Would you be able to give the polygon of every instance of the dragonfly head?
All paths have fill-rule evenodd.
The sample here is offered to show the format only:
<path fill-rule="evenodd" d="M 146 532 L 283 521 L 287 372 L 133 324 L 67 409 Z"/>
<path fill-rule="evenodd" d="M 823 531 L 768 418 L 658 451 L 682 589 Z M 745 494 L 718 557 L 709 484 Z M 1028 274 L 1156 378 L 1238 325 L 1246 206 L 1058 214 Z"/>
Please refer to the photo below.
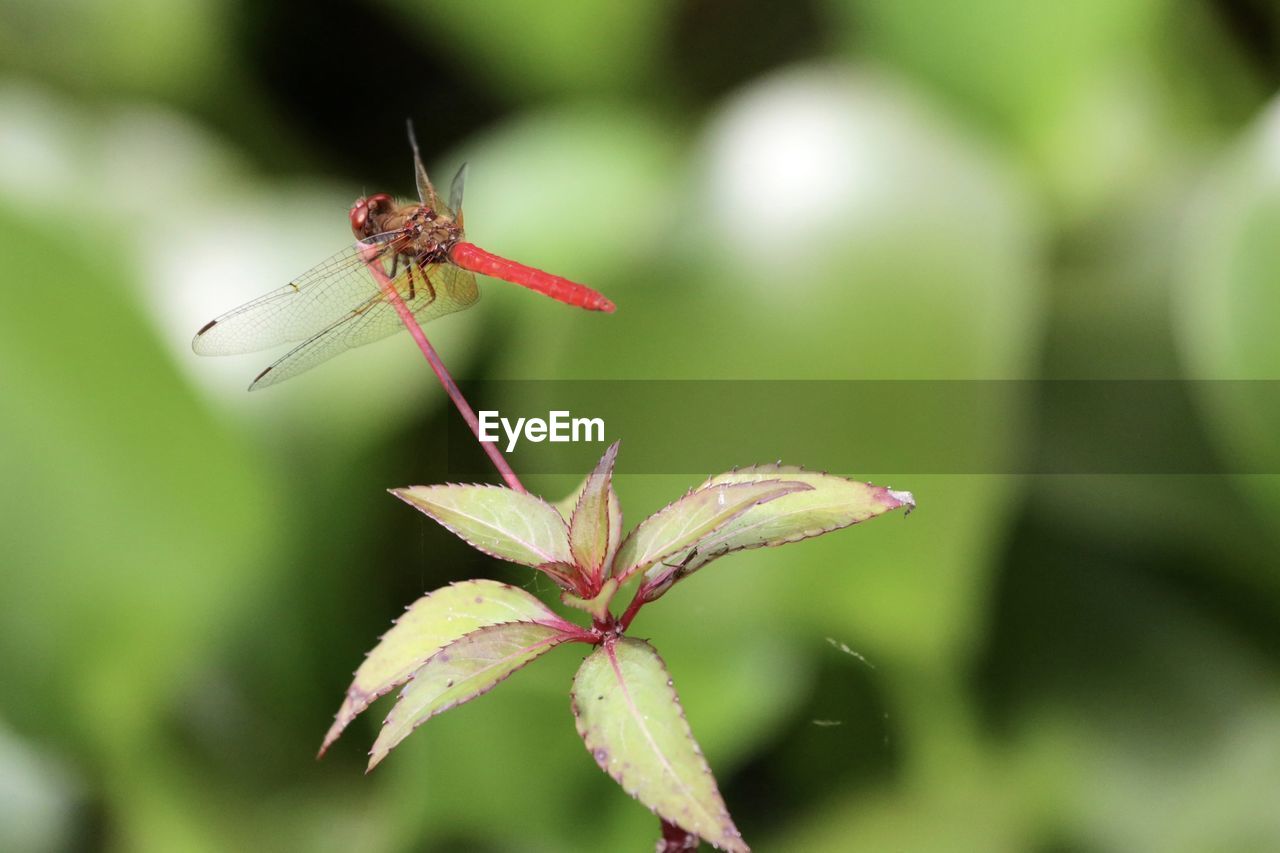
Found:
<path fill-rule="evenodd" d="M 381 217 L 392 210 L 394 206 L 393 200 L 388 194 L 381 193 L 358 199 L 349 210 L 349 218 L 353 233 L 359 240 L 368 237 L 382 230 L 377 223 Z"/>

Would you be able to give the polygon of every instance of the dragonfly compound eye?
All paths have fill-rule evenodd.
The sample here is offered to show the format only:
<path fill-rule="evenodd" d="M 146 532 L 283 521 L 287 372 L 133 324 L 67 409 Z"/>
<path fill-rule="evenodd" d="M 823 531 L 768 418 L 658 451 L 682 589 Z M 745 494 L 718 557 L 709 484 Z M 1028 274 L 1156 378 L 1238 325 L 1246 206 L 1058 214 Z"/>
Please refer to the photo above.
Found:
<path fill-rule="evenodd" d="M 366 226 L 368 217 L 368 201 L 362 197 L 354 203 L 349 212 L 350 224 L 353 232 L 358 236 L 363 236 L 364 230 Z"/>
<path fill-rule="evenodd" d="M 375 221 L 370 223 L 370 217 L 376 217 L 391 210 L 394 206 L 391 196 L 385 193 L 380 193 L 368 197 L 359 199 L 352 207 L 349 213 L 350 222 L 354 233 L 360 237 L 368 236 L 373 230 L 380 230 L 381 226 Z"/>

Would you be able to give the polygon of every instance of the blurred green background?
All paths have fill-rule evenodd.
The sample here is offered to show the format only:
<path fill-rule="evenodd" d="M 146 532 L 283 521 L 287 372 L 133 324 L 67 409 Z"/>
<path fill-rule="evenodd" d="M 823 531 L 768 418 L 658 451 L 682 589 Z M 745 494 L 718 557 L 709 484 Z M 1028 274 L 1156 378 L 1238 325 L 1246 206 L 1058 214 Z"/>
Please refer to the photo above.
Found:
<path fill-rule="evenodd" d="M 615 317 L 590 316 L 492 281 L 478 307 L 429 327 L 448 363 L 465 379 L 1280 379 L 1280 9 L 1266 0 L 1082 0 L 1075 2 L 881 0 L 418 3 L 372 0 L 330 7 L 273 0 L 0 0 L 0 545 L 0 850 L 598 851 L 652 849 L 657 821 L 596 769 L 573 731 L 566 692 L 579 655 L 554 654 L 482 699 L 431 722 L 370 777 L 361 773 L 381 705 L 320 764 L 312 756 L 357 662 L 403 605 L 450 579 L 493 576 L 552 596 L 524 572 L 471 553 L 383 490 L 445 479 L 449 408 L 403 334 L 259 395 L 242 390 L 270 356 L 196 360 L 189 336 L 211 316 L 283 283 L 348 242 L 345 209 L 361 193 L 412 189 L 402 121 L 412 115 L 438 178 L 469 159 L 468 232 L 481 246 L 597 286 L 621 306 Z M 1259 851 L 1280 849 L 1280 611 L 1276 525 L 1280 480 L 1266 476 L 974 476 L 845 470 L 917 494 L 921 509 L 808 543 L 726 559 L 643 614 L 634 627 L 661 649 L 738 826 L 761 851 Z M 1172 433 L 1231 471 L 1277 471 L 1275 395 L 1222 395 L 1208 382 L 1189 385 Z M 1043 417 L 1011 405 L 977 429 L 939 421 L 932 430 L 986 453 L 1066 458 L 1095 412 Z M 648 406 L 645 436 L 625 436 L 617 482 L 631 523 L 698 480 L 628 473 L 626 441 L 681 443 L 682 411 Z M 920 430 L 835 398 L 832 414 L 859 416 L 886 447 Z M 529 477 L 534 491 L 559 499 L 576 477 Z M 752 424 L 723 423 L 723 456 L 733 454 Z"/>

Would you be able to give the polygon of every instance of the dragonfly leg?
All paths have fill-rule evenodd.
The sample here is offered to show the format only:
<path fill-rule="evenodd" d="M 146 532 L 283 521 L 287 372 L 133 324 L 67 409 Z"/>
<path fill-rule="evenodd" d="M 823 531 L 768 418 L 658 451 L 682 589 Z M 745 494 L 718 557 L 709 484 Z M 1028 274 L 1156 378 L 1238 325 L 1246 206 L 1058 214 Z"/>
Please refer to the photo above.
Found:
<path fill-rule="evenodd" d="M 418 264 L 419 273 L 422 278 L 423 284 L 428 296 L 427 303 L 434 302 L 436 295 L 435 287 L 431 282 L 426 267 L 426 263 L 420 262 Z"/>
<path fill-rule="evenodd" d="M 416 297 L 416 288 L 413 273 L 414 261 L 407 261 L 400 253 L 395 253 L 392 257 L 391 269 L 387 277 L 393 282 L 397 279 L 400 272 L 400 267 L 403 262 L 407 278 L 408 288 L 408 297 L 406 301 L 413 302 Z"/>

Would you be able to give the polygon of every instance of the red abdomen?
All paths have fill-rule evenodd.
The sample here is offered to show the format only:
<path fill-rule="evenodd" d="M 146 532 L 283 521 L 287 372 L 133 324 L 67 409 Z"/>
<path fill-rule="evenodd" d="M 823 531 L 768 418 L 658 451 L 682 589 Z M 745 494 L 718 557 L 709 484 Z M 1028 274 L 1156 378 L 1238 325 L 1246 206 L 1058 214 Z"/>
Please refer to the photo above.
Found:
<path fill-rule="evenodd" d="M 458 242 L 450 251 L 450 260 L 461 268 L 496 278 L 528 288 L 565 303 L 591 310 L 613 312 L 616 306 L 607 298 L 593 289 L 547 272 L 499 257 L 467 242 Z"/>

